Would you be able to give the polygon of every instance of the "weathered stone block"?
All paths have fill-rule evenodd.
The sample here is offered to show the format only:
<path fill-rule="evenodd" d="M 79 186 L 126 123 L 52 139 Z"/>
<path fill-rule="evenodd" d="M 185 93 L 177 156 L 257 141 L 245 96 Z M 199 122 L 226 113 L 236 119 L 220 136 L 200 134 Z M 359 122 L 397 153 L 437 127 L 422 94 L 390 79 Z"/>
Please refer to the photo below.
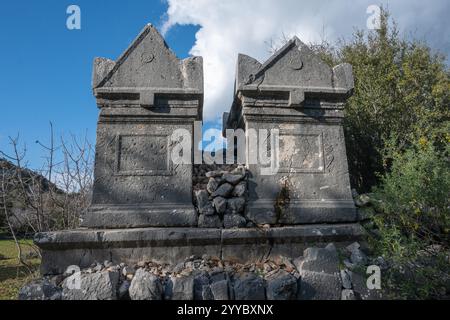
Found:
<path fill-rule="evenodd" d="M 247 190 L 247 183 L 244 181 L 241 182 L 235 186 L 234 191 L 233 189 L 232 196 L 235 197 L 240 197 L 244 196 Z"/>
<path fill-rule="evenodd" d="M 204 271 L 200 271 L 202 272 L 196 272 L 196 274 L 194 274 L 194 299 L 197 300 L 209 300 L 204 298 L 209 298 L 210 291 L 209 284 L 210 286 L 210 281 L 208 273 Z"/>
<path fill-rule="evenodd" d="M 208 182 L 207 187 L 206 187 L 208 192 L 211 194 L 215 192 L 219 185 L 219 184 L 215 178 L 211 177 Z"/>
<path fill-rule="evenodd" d="M 225 213 L 227 206 L 227 200 L 224 198 L 220 196 L 219 196 L 215 198 L 214 197 L 213 204 L 217 212 L 221 214 Z"/>
<path fill-rule="evenodd" d="M 234 292 L 234 296 L 236 300 L 265 300 L 265 291 L 264 280 L 260 277 L 259 277 L 252 273 L 243 273 L 235 275 L 233 284 Z"/>
<path fill-rule="evenodd" d="M 210 287 L 211 291 L 214 298 L 214 300 L 229 300 L 229 295 L 228 291 L 229 291 L 228 281 L 226 280 L 222 280 L 214 282 L 210 285 Z"/>
<path fill-rule="evenodd" d="M 129 280 L 124 280 L 119 287 L 118 292 L 118 296 L 119 300 L 129 300 L 130 298 L 129 294 L 129 290 L 131 283 Z"/>
<path fill-rule="evenodd" d="M 226 198 L 230 196 L 231 192 L 233 191 L 233 187 L 232 185 L 228 183 L 225 183 L 221 185 L 212 193 L 213 198 L 218 196 Z"/>
<path fill-rule="evenodd" d="M 347 289 L 343 289 L 341 295 L 341 300 L 357 300 L 357 298 L 353 290 Z"/>
<path fill-rule="evenodd" d="M 117 300 L 117 290 L 119 278 L 119 272 L 102 271 L 100 272 L 89 274 L 84 274 L 76 273 L 65 279 L 62 285 L 63 290 L 62 295 L 63 300 Z"/>
<path fill-rule="evenodd" d="M 351 193 L 349 179 L 344 137 L 342 126 L 344 102 L 351 95 L 353 88 L 352 68 L 348 63 L 331 68 L 298 39 L 295 37 L 262 64 L 250 57 L 240 54 L 238 58 L 235 85 L 235 98 L 225 122 L 228 129 L 246 129 L 249 136 L 260 133 L 265 130 L 272 156 L 276 155 L 277 163 L 270 171 L 270 165 L 253 162 L 257 148 L 247 143 L 247 167 L 251 173 L 249 177 L 249 199 L 247 217 L 256 224 L 297 224 L 351 222 L 356 221 L 357 217 Z M 271 130 L 278 130 L 278 150 L 272 145 Z M 269 172 L 262 174 L 262 168 Z"/>
<path fill-rule="evenodd" d="M 289 257 L 296 257 L 301 256 L 307 244 L 329 242 L 335 242 L 345 246 L 356 239 L 361 239 L 365 233 L 361 226 L 357 224 L 338 224 L 334 225 L 312 225 L 281 227 L 268 229 L 252 228 L 223 229 L 217 228 L 142 228 L 111 230 L 94 230 L 84 229 L 58 232 L 40 233 L 36 234 L 34 241 L 42 251 L 41 274 L 62 274 L 68 266 L 75 265 L 85 268 L 98 261 L 110 260 L 114 263 L 125 263 L 132 265 L 144 260 L 152 260 L 164 263 L 176 264 L 190 256 L 206 254 L 213 257 L 244 262 L 251 261 L 258 261 L 269 255 L 283 255 Z"/>
<path fill-rule="evenodd" d="M 353 272 L 352 275 L 352 281 L 353 289 L 354 293 L 358 299 L 367 300 L 382 300 L 383 298 L 383 291 L 380 289 L 369 289 L 367 285 L 367 276 L 361 274 L 357 272 Z"/>
<path fill-rule="evenodd" d="M 303 270 L 333 274 L 339 273 L 339 262 L 337 252 L 330 251 L 325 249 L 313 247 L 311 248 L 307 248 L 304 252 L 303 260 L 299 265 L 299 271 Z"/>
<path fill-rule="evenodd" d="M 191 276 L 184 276 L 182 277 L 170 277 L 169 282 L 170 287 L 171 285 L 171 293 L 169 297 L 172 300 L 194 300 L 194 278 Z"/>
<path fill-rule="evenodd" d="M 246 200 L 242 197 L 238 197 L 240 198 L 232 198 L 228 200 L 228 208 L 231 212 L 233 214 L 238 214 L 243 212 L 244 210 Z"/>
<path fill-rule="evenodd" d="M 308 300 L 339 300 L 341 297 L 341 292 L 342 284 L 339 272 L 339 263 L 337 251 L 334 245 L 329 245 L 325 248 L 310 247 L 305 250 L 302 258 L 294 261 L 299 271 L 301 280 L 300 291 L 300 298 Z"/>
<path fill-rule="evenodd" d="M 40 280 L 35 280 L 27 284 L 20 289 L 18 297 L 19 300 L 60 300 L 62 296 L 62 289 L 53 284 L 46 279 L 38 279 Z"/>
<path fill-rule="evenodd" d="M 171 156 L 174 143 L 171 139 L 172 134 L 177 128 L 193 135 L 193 122 L 202 118 L 203 88 L 202 58 L 195 57 L 179 60 L 167 46 L 163 39 L 153 26 L 147 25 L 124 53 L 115 62 L 105 59 L 96 59 L 94 64 L 93 81 L 93 89 L 100 112 L 97 130 L 97 137 L 92 204 L 83 222 L 84 226 L 95 228 L 116 228 L 162 226 L 197 226 L 197 216 L 192 201 L 192 164 L 173 165 Z"/>
<path fill-rule="evenodd" d="M 340 274 L 342 282 L 343 288 L 347 289 L 351 289 L 352 287 L 352 273 L 350 270 L 346 269 L 344 270 L 340 270 Z"/>
<path fill-rule="evenodd" d="M 287 272 L 282 270 L 280 270 L 268 278 L 266 278 L 267 286 L 266 292 L 268 300 L 295 300 L 297 297 L 297 290 L 298 292 L 297 284 L 297 280 L 294 276 Z"/>
<path fill-rule="evenodd" d="M 237 174 L 226 173 L 223 175 L 223 179 L 227 182 L 233 185 L 235 185 L 239 183 L 244 177 L 243 175 Z"/>
<path fill-rule="evenodd" d="M 301 274 L 301 283 L 299 299 L 304 300 L 341 300 L 341 282 L 339 276 L 335 274 L 328 274 L 319 272 L 309 271 L 302 271 Z"/>
<path fill-rule="evenodd" d="M 142 269 L 138 269 L 131 282 L 129 289 L 129 295 L 132 300 L 162 300 L 163 288 L 161 283 L 158 277 L 145 270 L 141 268 Z"/>

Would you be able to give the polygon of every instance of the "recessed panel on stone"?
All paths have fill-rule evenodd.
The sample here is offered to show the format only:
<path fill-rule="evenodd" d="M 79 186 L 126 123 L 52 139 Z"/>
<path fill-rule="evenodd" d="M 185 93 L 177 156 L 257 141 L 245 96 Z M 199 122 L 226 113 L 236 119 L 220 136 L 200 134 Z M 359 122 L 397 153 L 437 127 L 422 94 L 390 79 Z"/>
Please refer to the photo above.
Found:
<path fill-rule="evenodd" d="M 169 156 L 169 151 L 168 147 L 169 143 L 169 136 L 164 134 L 156 135 L 118 135 L 116 138 L 116 175 L 172 175 L 172 168 Z"/>
<path fill-rule="evenodd" d="M 279 172 L 286 173 L 324 173 L 324 164 L 322 134 L 297 134 L 290 132 L 282 132 L 280 134 L 280 140 L 279 144 L 280 148 L 279 158 L 280 162 L 280 167 Z"/>

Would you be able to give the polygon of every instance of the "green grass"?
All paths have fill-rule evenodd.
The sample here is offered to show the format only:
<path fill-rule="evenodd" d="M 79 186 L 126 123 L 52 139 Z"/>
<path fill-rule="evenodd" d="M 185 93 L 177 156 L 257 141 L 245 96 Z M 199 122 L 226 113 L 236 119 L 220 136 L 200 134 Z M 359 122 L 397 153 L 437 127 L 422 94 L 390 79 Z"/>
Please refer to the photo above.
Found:
<path fill-rule="evenodd" d="M 0 240 L 0 300 L 10 300 L 17 299 L 18 293 L 21 287 L 27 282 L 37 276 L 37 272 L 30 274 L 24 266 L 20 264 L 17 256 L 17 252 L 15 244 L 13 240 Z M 26 256 L 28 252 L 34 252 L 31 246 L 32 242 L 31 240 L 21 240 L 23 256 Z M 40 260 L 36 258 L 32 258 L 25 261 L 37 270 L 40 263 Z"/>

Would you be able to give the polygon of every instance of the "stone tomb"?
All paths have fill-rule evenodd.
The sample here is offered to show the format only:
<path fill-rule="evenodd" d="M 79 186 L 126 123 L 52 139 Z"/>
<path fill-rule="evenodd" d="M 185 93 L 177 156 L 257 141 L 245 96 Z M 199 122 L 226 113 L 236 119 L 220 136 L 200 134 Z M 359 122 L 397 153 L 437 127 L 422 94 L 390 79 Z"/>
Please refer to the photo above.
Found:
<path fill-rule="evenodd" d="M 83 225 L 92 228 L 112 228 L 161 226 L 168 227 L 197 225 L 197 214 L 192 202 L 192 164 L 173 165 L 171 158 L 171 135 L 175 129 L 184 129 L 193 134 L 194 121 L 202 119 L 203 87 L 202 57 L 193 57 L 180 61 L 167 46 L 155 28 L 148 24 L 116 62 L 102 58 L 95 59 L 93 74 L 93 89 L 100 112 L 97 130 L 97 137 L 93 193 L 92 203 Z"/>
<path fill-rule="evenodd" d="M 269 175 L 261 173 L 261 165 L 249 163 L 249 154 L 254 147 L 247 143 L 247 166 L 252 174 L 249 180 L 249 200 L 247 218 L 259 224 L 277 224 L 292 225 L 299 224 L 355 222 L 357 217 L 350 186 L 344 136 L 342 125 L 344 101 L 351 95 L 353 88 L 353 80 L 352 67 L 347 63 L 331 68 L 296 37 L 275 53 L 263 64 L 248 56 L 240 54 L 238 58 L 234 100 L 230 112 L 224 115 L 224 126 L 230 129 L 266 129 L 268 133 L 272 129 L 277 129 L 279 135 L 278 170 Z"/>
<path fill-rule="evenodd" d="M 351 69 L 344 65 L 331 70 L 306 51 L 297 51 L 298 40 L 291 42 L 266 64 L 262 66 L 251 58 L 239 56 L 237 97 L 227 124 L 235 128 L 233 118 L 241 125 L 268 126 L 281 126 L 288 136 L 301 137 L 300 141 L 310 140 L 313 152 L 322 154 L 323 160 L 311 158 L 310 163 L 300 162 L 298 154 L 295 159 L 299 171 L 307 170 L 314 173 L 302 173 L 304 187 L 295 186 L 302 195 L 292 204 L 303 203 L 313 208 L 302 215 L 301 211 L 295 211 L 278 221 L 272 216 L 279 175 L 272 178 L 267 186 L 254 184 L 266 182 L 256 174 L 257 168 L 250 166 L 253 176 L 250 180 L 250 215 L 257 222 L 278 223 L 270 228 L 255 227 L 230 229 L 197 227 L 198 214 L 192 202 L 192 164 L 174 165 L 169 154 L 173 146 L 169 138 L 174 129 L 182 128 L 192 133 L 195 120 L 202 119 L 203 85 L 202 60 L 199 56 L 180 60 L 172 53 L 156 30 L 148 24 L 118 61 L 99 58 L 94 61 L 93 89 L 100 112 L 97 134 L 93 198 L 92 203 L 80 229 L 67 231 L 38 233 L 34 238 L 42 253 L 41 274 L 61 274 L 70 264 L 85 268 L 97 261 L 124 262 L 128 264 L 152 260 L 156 262 L 175 264 L 190 256 L 207 254 L 221 259 L 245 262 L 258 261 L 281 254 L 292 257 L 299 257 L 306 246 L 316 242 L 337 242 L 345 244 L 361 237 L 363 233 L 359 224 L 328 224 L 300 225 L 300 223 L 349 221 L 354 219 L 354 209 L 351 204 L 342 131 L 339 123 L 342 118 L 342 101 L 350 93 L 352 86 Z M 277 88 L 275 96 L 270 91 L 264 111 L 272 112 L 274 123 L 268 117 L 251 123 L 250 116 L 258 118 L 254 113 L 260 102 L 255 87 L 262 84 Z M 319 93 L 319 99 L 311 100 L 309 95 Z M 303 126 L 303 120 L 311 122 L 312 128 Z M 256 79 L 247 84 L 251 72 Z M 305 195 L 314 201 L 301 202 Z M 327 205 L 317 205 L 322 197 Z M 314 117 L 317 113 L 324 115 L 326 119 Z M 279 121 L 289 117 L 296 121 Z M 251 107 L 247 99 L 254 99 Z M 265 199 L 260 206 L 257 199 Z M 302 75 L 295 78 L 293 71 Z M 316 197 L 310 196 L 314 192 L 318 193 Z M 260 81 L 265 73 L 266 80 Z"/>

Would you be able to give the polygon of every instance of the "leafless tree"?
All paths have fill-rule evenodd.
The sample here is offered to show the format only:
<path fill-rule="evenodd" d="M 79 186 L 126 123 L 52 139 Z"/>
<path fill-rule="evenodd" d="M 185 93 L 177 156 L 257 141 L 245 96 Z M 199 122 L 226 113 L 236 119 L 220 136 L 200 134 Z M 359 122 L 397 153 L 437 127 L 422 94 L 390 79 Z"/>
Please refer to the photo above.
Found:
<path fill-rule="evenodd" d="M 4 224 L 16 244 L 19 260 L 27 269 L 31 271 L 30 267 L 23 258 L 20 238 L 27 237 L 37 232 L 41 232 L 76 228 L 90 203 L 92 181 L 93 183 L 93 148 L 86 137 L 79 139 L 72 134 L 68 140 L 61 136 L 57 144 L 54 137 L 53 126 L 50 122 L 50 142 L 47 146 L 39 141 L 35 142 L 41 146 L 46 160 L 41 168 L 36 170 L 30 170 L 26 161 L 26 147 L 20 148 L 19 135 L 15 138 L 10 137 L 11 153 L 0 151 L 1 160 L 0 173 L 0 209 L 2 213 Z M 37 253 L 37 248 L 33 248 Z"/>
<path fill-rule="evenodd" d="M 265 41 L 265 44 L 267 48 L 267 52 L 271 55 L 273 54 L 281 48 L 290 40 L 284 32 L 282 32 L 281 36 L 275 39 L 273 38 L 271 38 L 267 41 Z"/>
<path fill-rule="evenodd" d="M 346 42 L 342 39 L 337 40 L 335 45 L 327 40 L 326 27 L 324 24 L 320 36 L 320 41 L 316 42 L 312 42 L 308 43 L 309 48 L 314 52 L 319 55 L 326 63 L 332 64 L 334 60 L 338 53 L 336 49 L 336 45 Z M 267 48 L 267 52 L 272 55 L 284 46 L 291 39 L 283 31 L 280 36 L 275 38 L 271 38 L 265 42 Z"/>

